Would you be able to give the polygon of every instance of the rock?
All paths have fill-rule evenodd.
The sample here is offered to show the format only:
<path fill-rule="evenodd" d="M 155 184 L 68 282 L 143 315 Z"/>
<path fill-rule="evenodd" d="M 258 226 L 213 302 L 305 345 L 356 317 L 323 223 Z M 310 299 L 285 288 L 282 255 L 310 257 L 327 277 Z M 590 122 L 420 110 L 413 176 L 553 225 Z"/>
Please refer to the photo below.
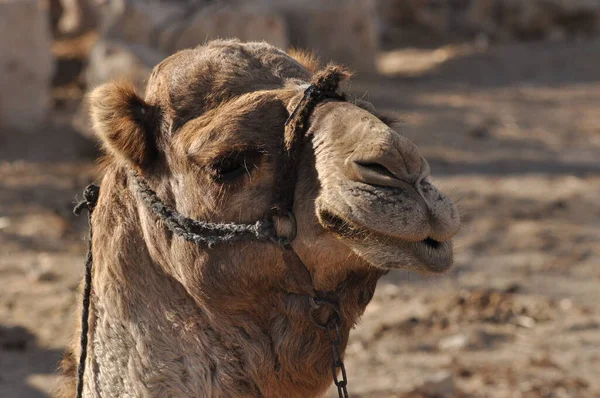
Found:
<path fill-rule="evenodd" d="M 419 45 L 439 41 L 452 29 L 460 24 L 451 24 L 452 16 L 452 2 L 446 1 L 416 0 L 376 0 L 377 17 L 380 22 L 380 31 L 385 41 L 389 41 L 393 44 L 399 42 L 405 45 Z"/>
<path fill-rule="evenodd" d="M 494 132 L 500 125 L 499 121 L 495 118 L 490 116 L 477 114 L 469 117 L 468 116 L 467 120 L 470 126 L 467 131 L 468 136 L 480 140 L 487 139 L 493 136 Z"/>
<path fill-rule="evenodd" d="M 501 8 L 497 0 L 480 0 L 476 1 L 472 1 L 465 11 L 461 22 L 464 24 L 462 31 L 466 33 L 472 33 L 476 36 L 483 34 L 489 37 L 498 37 L 502 35 L 499 28 L 501 23 L 498 19 L 498 13 Z"/>
<path fill-rule="evenodd" d="M 537 321 L 533 318 L 528 316 L 521 315 L 516 317 L 515 316 L 514 323 L 516 325 L 525 328 L 531 328 L 535 327 Z"/>
<path fill-rule="evenodd" d="M 56 212 L 50 211 L 46 211 L 42 212 L 37 212 L 34 214 L 27 214 L 21 217 L 11 225 L 12 229 L 10 232 L 22 237 L 59 240 L 64 238 L 71 228 L 71 224 L 69 220 Z"/>
<path fill-rule="evenodd" d="M 122 78 L 132 82 L 137 87 L 139 94 L 144 92 L 146 82 L 154 66 L 164 59 L 165 54 L 153 50 L 145 46 L 137 44 L 129 43 L 123 41 L 103 39 L 98 41 L 92 50 L 89 59 L 88 66 L 85 72 L 85 78 L 87 86 L 91 89 L 101 84 L 116 78 Z"/>
<path fill-rule="evenodd" d="M 586 319 L 586 321 L 573 324 L 568 327 L 567 330 L 574 332 L 576 332 L 592 330 L 600 329 L 600 322 L 595 320 L 587 321 Z"/>
<path fill-rule="evenodd" d="M 231 0 L 227 2 L 200 2 L 121 0 L 111 0 L 101 24 L 101 37 L 147 46 L 169 54 L 181 49 L 194 47 L 210 39 L 235 37 L 243 41 L 266 41 L 285 50 L 291 46 L 316 52 L 323 61 L 335 60 L 361 72 L 375 72 L 378 40 L 375 9 L 370 0 L 339 0 L 324 2 L 317 0 L 255 0 L 249 1 Z"/>
<path fill-rule="evenodd" d="M 161 29 L 167 22 L 182 17 L 184 10 L 182 5 L 174 2 L 143 1 L 137 0 L 111 0 L 105 10 L 99 23 L 101 37 L 108 39 L 151 47 L 155 47 Z"/>
<path fill-rule="evenodd" d="M 558 307 L 563 311 L 570 311 L 573 307 L 573 302 L 572 300 L 568 298 L 564 298 L 559 301 L 559 303 Z"/>
<path fill-rule="evenodd" d="M 517 0 L 503 0 L 503 6 L 506 22 L 506 29 L 517 35 L 530 35 L 541 38 L 562 39 L 568 34 L 590 33 L 597 32 L 600 21 L 600 0 L 540 0 L 525 2 L 521 2 Z"/>
<path fill-rule="evenodd" d="M 8 227 L 11 225 L 11 221 L 10 218 L 6 217 L 0 217 L 0 230 Z"/>
<path fill-rule="evenodd" d="M 2 31 L 0 38 L 0 130 L 7 129 L 13 129 L 21 131 L 33 130 L 44 122 L 50 105 L 50 84 L 54 67 L 54 62 L 51 53 L 51 34 L 49 24 L 49 12 L 41 0 L 2 0 L 0 4 L 0 24 Z"/>
<path fill-rule="evenodd" d="M 448 371 L 441 371 L 431 376 L 426 379 L 411 392 L 412 394 L 425 396 L 427 397 L 446 398 L 455 397 L 457 394 L 454 377 L 452 373 Z"/>
<path fill-rule="evenodd" d="M 290 43 L 294 47 L 313 51 L 325 62 L 332 60 L 343 64 L 361 73 L 371 73 L 376 71 L 376 59 L 378 51 L 378 37 L 376 12 L 372 2 L 367 0 L 338 0 L 325 2 L 318 0 L 290 1 L 272 1 L 265 1 L 269 8 L 276 10 L 284 16 L 288 26 Z"/>
<path fill-rule="evenodd" d="M 515 293 L 519 293 L 523 291 L 523 287 L 520 283 L 514 282 L 513 282 L 504 288 L 504 293 L 515 294 Z"/>
<path fill-rule="evenodd" d="M 487 350 L 512 339 L 512 336 L 504 333 L 494 333 L 483 330 L 477 330 L 466 333 L 461 333 L 453 335 L 440 339 L 437 346 L 439 350 L 444 351 L 480 350 Z"/>
<path fill-rule="evenodd" d="M 194 47 L 212 39 L 235 37 L 243 41 L 265 41 L 282 48 L 288 47 L 287 28 L 282 17 L 268 8 L 264 7 L 249 6 L 245 3 L 213 3 L 208 1 L 187 3 L 174 1 L 113 0 L 105 13 L 102 24 L 102 36 L 151 47 L 169 54 L 181 49 Z M 249 5 L 256 5 L 254 1 Z"/>
<path fill-rule="evenodd" d="M 47 282 L 52 281 L 56 279 L 56 275 L 51 269 L 39 268 L 35 268 L 31 269 L 27 276 L 31 282 Z"/>
<path fill-rule="evenodd" d="M 51 256 L 46 253 L 40 253 L 34 261 L 30 263 L 27 272 L 27 277 L 30 281 L 35 283 L 40 282 L 47 282 L 55 280 L 58 277 L 54 271 L 54 263 Z"/>
<path fill-rule="evenodd" d="M 222 5 L 216 5 L 199 9 L 192 17 L 173 24 L 164 30 L 161 46 L 172 51 L 196 46 L 208 39 L 223 38 L 237 38 L 243 41 L 266 41 L 275 46 L 284 49 L 289 46 L 286 21 L 282 17 L 268 8 L 252 7 L 229 7 Z"/>
<path fill-rule="evenodd" d="M 26 350 L 29 344 L 34 341 L 34 337 L 24 328 L 19 326 L 8 327 L 0 325 L 0 349 L 10 351 L 22 351 Z"/>
<path fill-rule="evenodd" d="M 501 15 L 500 26 L 506 33 L 519 37 L 530 38 L 560 38 L 568 33 L 580 33 L 584 32 L 591 33 L 598 30 L 598 26 L 600 22 L 600 0 L 532 0 L 524 2 L 519 0 L 501 0 L 498 11 Z"/>
<path fill-rule="evenodd" d="M 402 35 L 399 32 L 402 28 L 414 23 L 414 14 L 410 5 L 406 0 L 377 0 L 376 5 L 377 21 L 378 33 L 384 42 L 389 42 L 395 35 Z"/>
<path fill-rule="evenodd" d="M 557 9 L 560 13 L 564 14 L 571 13 L 571 14 L 576 13 L 597 12 L 600 7 L 600 1 L 596 0 L 539 0 L 536 2 L 543 4 L 547 7 Z"/>
<path fill-rule="evenodd" d="M 96 12 L 98 5 L 102 0 L 60 0 L 62 11 L 58 21 L 58 30 L 61 34 L 70 35 L 75 35 L 87 31 L 96 27 L 98 14 Z"/>
<path fill-rule="evenodd" d="M 144 95 L 146 84 L 153 67 L 159 63 L 166 57 L 165 53 L 159 52 L 141 44 L 130 43 L 116 39 L 100 39 L 95 45 L 90 53 L 88 64 L 84 74 L 86 85 L 90 90 L 106 82 L 116 79 L 123 79 L 134 84 L 138 93 Z M 91 122 L 87 106 L 81 105 L 73 119 L 73 126 L 84 135 L 92 136 Z"/>
<path fill-rule="evenodd" d="M 398 40 L 422 37 L 434 41 L 446 41 L 456 39 L 472 39 L 482 34 L 495 40 L 520 39 L 542 39 L 561 40 L 568 35 L 598 33 L 600 26 L 600 0 L 467 0 L 452 2 L 448 1 L 406 0 L 377 0 L 378 17 L 381 22 L 381 27 L 384 37 Z"/>
<path fill-rule="evenodd" d="M 440 340 L 438 344 L 438 349 L 442 351 L 458 351 L 466 348 L 469 343 L 469 336 L 462 334 L 451 335 Z"/>
<path fill-rule="evenodd" d="M 537 1 L 532 1 L 524 2 L 517 0 L 503 0 L 502 9 L 503 20 L 501 28 L 509 34 L 521 38 L 540 38 L 544 37 L 544 32 L 549 30 L 553 25 L 553 17 L 552 13 Z"/>

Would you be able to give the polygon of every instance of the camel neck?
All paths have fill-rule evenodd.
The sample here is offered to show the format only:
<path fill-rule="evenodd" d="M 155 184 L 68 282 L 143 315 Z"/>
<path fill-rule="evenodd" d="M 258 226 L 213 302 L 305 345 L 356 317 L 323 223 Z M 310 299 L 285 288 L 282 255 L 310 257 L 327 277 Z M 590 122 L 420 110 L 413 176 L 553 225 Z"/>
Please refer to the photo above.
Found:
<path fill-rule="evenodd" d="M 305 295 L 289 293 L 282 282 L 286 267 L 282 266 L 281 251 L 273 244 L 240 243 L 238 252 L 227 248 L 215 248 L 214 256 L 218 261 L 210 259 L 197 248 L 184 250 L 181 245 L 190 245 L 158 233 L 154 223 L 147 222 L 128 190 L 106 189 L 94 215 L 94 266 L 92 320 L 88 365 L 85 380 L 86 391 L 89 396 L 153 396 L 165 390 L 176 396 L 295 396 L 318 396 L 331 384 L 330 364 L 331 356 L 329 341 L 324 331 L 316 327 L 310 318 L 310 305 Z M 344 349 L 351 329 L 371 298 L 380 272 L 352 272 L 331 292 L 339 299 L 342 317 L 341 328 Z M 260 261 L 234 270 L 232 264 L 240 260 L 240 251 L 247 258 L 256 258 Z"/>

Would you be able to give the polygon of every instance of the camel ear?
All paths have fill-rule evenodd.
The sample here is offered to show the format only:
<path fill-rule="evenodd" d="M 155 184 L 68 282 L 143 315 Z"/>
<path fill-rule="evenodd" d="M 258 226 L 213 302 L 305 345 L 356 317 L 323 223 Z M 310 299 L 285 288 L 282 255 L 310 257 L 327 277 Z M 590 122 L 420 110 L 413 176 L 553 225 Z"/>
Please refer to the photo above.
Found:
<path fill-rule="evenodd" d="M 133 84 L 112 82 L 105 84 L 93 90 L 89 98 L 91 116 L 94 130 L 100 138 L 108 152 L 118 159 L 140 170 L 149 165 L 156 157 L 157 152 L 151 113 L 152 109 L 135 92 Z"/>

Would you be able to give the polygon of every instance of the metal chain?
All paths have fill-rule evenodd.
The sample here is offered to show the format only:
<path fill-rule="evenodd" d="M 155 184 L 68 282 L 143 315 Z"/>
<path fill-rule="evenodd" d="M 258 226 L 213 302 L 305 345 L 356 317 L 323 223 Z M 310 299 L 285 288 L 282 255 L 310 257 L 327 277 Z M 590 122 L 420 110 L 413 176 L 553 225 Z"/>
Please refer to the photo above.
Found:
<path fill-rule="evenodd" d="M 345 366 L 343 362 L 342 349 L 343 340 L 339 328 L 340 327 L 341 315 L 339 304 L 336 302 L 321 298 L 312 298 L 311 296 L 310 301 L 311 309 L 310 314 L 313 324 L 319 328 L 325 330 L 331 347 L 331 370 L 334 383 L 337 387 L 339 398 L 349 398 L 347 389 L 348 381 Z M 332 311 L 329 320 L 325 323 L 320 322 L 316 313 L 317 310 L 326 306 Z M 341 379 L 338 376 L 338 370 L 340 371 Z"/>
<path fill-rule="evenodd" d="M 332 361 L 331 367 L 333 380 L 337 388 L 339 397 L 342 398 L 348 398 L 347 383 L 348 385 L 347 375 L 342 356 L 342 338 L 339 329 L 339 319 L 336 315 L 327 325 L 327 334 L 331 345 Z M 340 371 L 341 379 L 338 378 L 338 370 Z"/>

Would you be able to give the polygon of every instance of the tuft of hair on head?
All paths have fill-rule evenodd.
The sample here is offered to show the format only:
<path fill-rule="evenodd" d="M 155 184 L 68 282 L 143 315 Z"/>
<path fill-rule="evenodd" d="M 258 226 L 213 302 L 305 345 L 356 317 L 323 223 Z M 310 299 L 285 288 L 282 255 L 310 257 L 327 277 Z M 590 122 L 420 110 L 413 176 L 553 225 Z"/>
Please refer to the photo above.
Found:
<path fill-rule="evenodd" d="M 306 50 L 295 48 L 291 48 L 293 49 L 288 50 L 288 55 L 290 56 L 303 66 L 310 72 L 314 74 L 321 68 L 321 62 L 317 55 L 312 52 Z"/>
<path fill-rule="evenodd" d="M 112 82 L 100 86 L 93 90 L 88 98 L 93 128 L 103 144 L 108 154 L 113 156 L 117 160 L 124 162 L 138 170 L 146 168 L 156 157 L 156 145 L 152 120 L 154 111 L 141 97 L 136 94 L 134 86 L 127 82 Z"/>
<path fill-rule="evenodd" d="M 315 73 L 312 78 L 311 82 L 326 91 L 337 91 L 338 86 L 341 82 L 350 78 L 354 74 L 351 70 L 342 65 L 337 64 L 333 63 L 329 63 L 326 67 Z"/>
<path fill-rule="evenodd" d="M 352 101 L 353 104 L 367 111 L 375 116 L 385 124 L 391 128 L 398 127 L 404 122 L 400 116 L 394 113 L 387 111 L 379 111 L 369 102 L 360 98 L 354 98 Z"/>
<path fill-rule="evenodd" d="M 341 65 L 333 62 L 329 62 L 324 69 L 325 70 L 334 71 L 335 73 L 339 75 L 341 80 L 346 80 L 352 78 L 354 75 L 354 71 L 348 67 L 344 65 Z"/>
<path fill-rule="evenodd" d="M 397 114 L 385 111 L 375 111 L 373 114 L 380 119 L 383 123 L 392 128 L 399 127 L 404 123 L 404 120 L 398 115 Z"/>

